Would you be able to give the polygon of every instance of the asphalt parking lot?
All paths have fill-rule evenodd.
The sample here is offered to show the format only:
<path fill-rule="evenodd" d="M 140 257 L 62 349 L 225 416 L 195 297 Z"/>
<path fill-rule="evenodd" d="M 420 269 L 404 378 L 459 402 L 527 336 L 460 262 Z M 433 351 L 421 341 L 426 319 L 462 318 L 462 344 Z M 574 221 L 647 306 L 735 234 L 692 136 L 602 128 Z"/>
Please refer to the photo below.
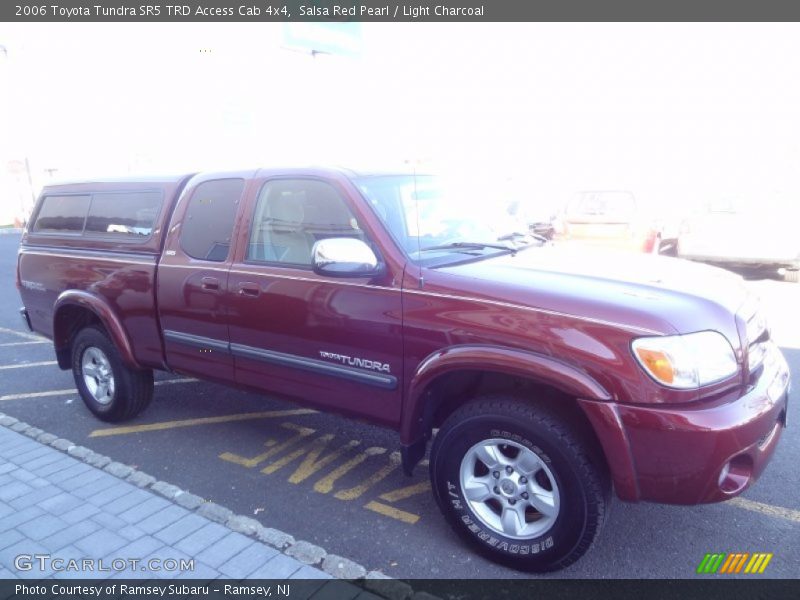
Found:
<path fill-rule="evenodd" d="M 166 374 L 159 373 L 154 402 L 144 414 L 121 426 L 110 426 L 92 418 L 75 391 L 71 373 L 57 369 L 51 345 L 25 331 L 16 311 L 20 303 L 13 281 L 19 235 L 2 235 L 0 243 L 0 411 L 147 472 L 240 513 L 245 514 L 392 576 L 412 578 L 494 578 L 527 576 L 492 564 L 465 548 L 442 520 L 430 493 L 425 465 L 418 467 L 413 478 L 404 477 L 397 461 L 397 435 L 390 431 L 306 409 L 284 401 Z M 615 503 L 599 541 L 581 561 L 552 576 L 569 578 L 694 577 L 697 565 L 707 552 L 770 552 L 775 554 L 763 577 L 796 578 L 800 570 L 800 479 L 796 456 L 800 455 L 800 429 L 790 410 L 789 423 L 770 466 L 757 484 L 740 499 L 722 504 L 691 507 Z M 771 280 L 755 280 L 748 283 L 763 296 L 776 337 L 790 363 L 795 382 L 800 380 L 800 324 L 795 315 L 800 302 L 800 285 Z"/>

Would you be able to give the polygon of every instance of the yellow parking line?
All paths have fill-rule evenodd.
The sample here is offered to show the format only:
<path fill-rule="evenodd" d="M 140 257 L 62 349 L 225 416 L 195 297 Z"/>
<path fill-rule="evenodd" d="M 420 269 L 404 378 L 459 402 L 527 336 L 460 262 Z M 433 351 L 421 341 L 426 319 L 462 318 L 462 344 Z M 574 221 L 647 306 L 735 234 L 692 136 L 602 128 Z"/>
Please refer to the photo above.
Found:
<path fill-rule="evenodd" d="M 364 506 L 364 508 L 386 516 L 393 518 L 409 524 L 415 524 L 420 519 L 419 515 L 413 514 L 379 502 L 371 501 Z"/>
<path fill-rule="evenodd" d="M 394 470 L 400 465 L 400 452 L 391 452 L 388 463 L 359 484 L 351 488 L 339 491 L 334 494 L 335 498 L 348 501 L 356 499 L 363 495 L 368 489 L 384 479 Z"/>
<path fill-rule="evenodd" d="M 293 423 L 281 423 L 282 427 L 295 431 L 296 435 L 292 437 L 280 444 L 276 441 L 271 439 L 265 442 L 265 446 L 270 449 L 265 452 L 249 458 L 229 452 L 224 452 L 218 456 L 220 459 L 249 468 L 253 468 L 267 459 L 300 442 L 304 439 L 314 434 L 316 430 L 311 428 L 300 426 Z"/>
<path fill-rule="evenodd" d="M 23 368 L 56 365 L 58 361 L 41 361 L 43 362 L 24 363 L 20 364 L 4 365 L 0 365 L 0 370 L 14 369 Z"/>
<path fill-rule="evenodd" d="M 782 518 L 796 523 L 800 523 L 800 511 L 758 502 L 739 497 L 727 501 L 728 503 L 743 509 L 763 514 L 774 517 Z"/>
<path fill-rule="evenodd" d="M 385 493 L 379 496 L 380 499 L 390 502 L 394 502 L 409 498 L 415 495 L 429 492 L 431 488 L 429 481 L 424 481 L 419 483 L 410 485 L 390 492 Z"/>
<path fill-rule="evenodd" d="M 9 334 L 16 335 L 25 339 L 32 340 L 42 340 L 41 336 L 40 336 L 25 332 L 6 328 L 0 327 L 0 333 L 5 333 Z"/>
<path fill-rule="evenodd" d="M 387 450 L 381 447 L 370 447 L 359 453 L 349 460 L 338 467 L 315 483 L 314 490 L 319 493 L 326 494 L 331 492 L 336 481 L 354 469 L 359 465 L 370 457 L 384 454 Z"/>
<path fill-rule="evenodd" d="M 49 391 L 14 394 L 0 396 L 0 401 L 7 401 L 25 399 L 29 399 L 65 395 L 72 395 L 78 393 L 76 389 L 71 388 L 69 389 L 53 390 Z M 195 382 L 199 380 L 189 378 L 184 379 L 180 379 L 164 380 L 155 382 L 155 386 Z"/>
<path fill-rule="evenodd" d="M 326 446 L 334 437 L 333 433 L 322 436 L 319 438 L 301 446 L 294 451 L 274 461 L 262 469 L 261 472 L 265 474 L 271 474 L 275 472 L 290 463 L 297 458 L 306 454 L 311 450 L 313 445 L 319 445 Z"/>
<path fill-rule="evenodd" d="M 179 428 L 240 421 L 283 417 L 310 414 L 317 411 L 309 409 L 294 409 L 292 410 L 281 410 L 250 413 L 243 413 L 230 415 L 161 422 L 135 426 L 131 426 L 94 430 L 88 437 L 102 437 L 172 429 Z"/>
<path fill-rule="evenodd" d="M 294 472 L 289 478 L 288 481 L 295 484 L 300 483 L 340 457 L 347 452 L 352 450 L 359 446 L 360 442 L 355 440 L 348 442 L 326 455 L 320 456 L 327 447 L 326 435 L 321 438 L 319 438 L 311 450 Z"/>

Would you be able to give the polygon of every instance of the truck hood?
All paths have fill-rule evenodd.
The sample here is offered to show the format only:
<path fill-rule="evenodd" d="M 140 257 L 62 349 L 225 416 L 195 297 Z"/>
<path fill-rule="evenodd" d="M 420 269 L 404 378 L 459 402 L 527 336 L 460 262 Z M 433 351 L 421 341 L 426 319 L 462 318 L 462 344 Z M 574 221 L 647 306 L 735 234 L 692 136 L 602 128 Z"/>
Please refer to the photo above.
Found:
<path fill-rule="evenodd" d="M 748 292 L 741 277 L 719 268 L 668 257 L 600 250 L 590 250 L 554 245 L 525 249 L 514 255 L 506 255 L 442 269 L 459 278 L 464 277 L 470 280 L 469 288 L 483 296 L 500 295 L 504 301 L 523 304 L 575 315 L 602 319 L 665 333 L 697 331 L 704 329 L 725 329 L 732 335 L 731 326 L 735 327 L 733 316 L 747 300 Z"/>

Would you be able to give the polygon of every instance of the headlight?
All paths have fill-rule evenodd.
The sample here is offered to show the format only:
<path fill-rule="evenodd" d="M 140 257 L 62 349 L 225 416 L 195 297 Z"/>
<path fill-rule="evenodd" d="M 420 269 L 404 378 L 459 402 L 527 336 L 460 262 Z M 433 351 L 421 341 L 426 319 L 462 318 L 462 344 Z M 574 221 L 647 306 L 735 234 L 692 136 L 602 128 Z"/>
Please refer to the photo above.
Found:
<path fill-rule="evenodd" d="M 635 357 L 648 374 L 660 383 L 668 387 L 682 389 L 692 389 L 728 378 L 737 372 L 738 367 L 733 349 L 725 337 L 717 332 L 706 331 L 684 335 L 639 338 L 633 341 L 632 347 Z"/>

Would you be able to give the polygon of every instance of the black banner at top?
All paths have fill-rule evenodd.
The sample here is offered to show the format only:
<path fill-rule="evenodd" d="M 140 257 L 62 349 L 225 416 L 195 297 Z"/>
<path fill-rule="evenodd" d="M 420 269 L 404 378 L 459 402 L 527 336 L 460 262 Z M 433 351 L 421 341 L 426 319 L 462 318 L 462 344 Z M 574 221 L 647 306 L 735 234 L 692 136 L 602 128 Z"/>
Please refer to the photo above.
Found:
<path fill-rule="evenodd" d="M 708 22 L 731 21 L 800 21 L 800 3 L 783 0 L 173 0 L 167 3 L 154 0 L 3 0 L 0 4 L 0 21 L 18 22 L 260 22 L 345 21 L 419 22 L 594 21 L 693 21 Z"/>

